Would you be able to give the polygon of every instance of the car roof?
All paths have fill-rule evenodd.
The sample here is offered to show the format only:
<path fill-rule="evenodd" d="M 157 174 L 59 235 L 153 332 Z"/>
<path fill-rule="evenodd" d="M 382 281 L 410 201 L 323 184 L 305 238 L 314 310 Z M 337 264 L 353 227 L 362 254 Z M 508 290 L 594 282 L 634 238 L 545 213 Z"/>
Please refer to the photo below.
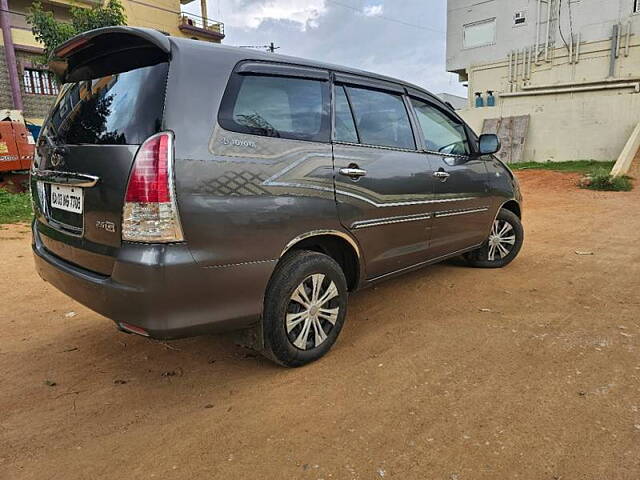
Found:
<path fill-rule="evenodd" d="M 327 70 L 335 72 L 349 74 L 393 84 L 404 87 L 427 97 L 432 101 L 448 111 L 456 117 L 460 118 L 455 111 L 438 97 L 425 89 L 413 84 L 394 78 L 366 71 L 329 63 L 272 53 L 261 52 L 256 50 L 225 45 L 180 37 L 170 36 L 158 30 L 140 27 L 116 26 L 96 29 L 77 35 L 61 45 L 54 51 L 50 59 L 50 67 L 55 66 L 55 58 L 65 56 L 63 52 L 73 46 L 74 43 L 103 35 L 120 34 L 143 38 L 167 53 L 171 48 L 171 44 L 175 45 L 178 50 L 209 50 L 213 53 L 216 49 L 222 50 L 235 56 L 238 62 L 245 60 L 257 60 L 287 64 Z"/>
<path fill-rule="evenodd" d="M 196 48 L 200 49 L 205 48 L 211 49 L 212 53 L 216 50 L 223 50 L 229 53 L 236 54 L 238 62 L 245 60 L 256 60 L 287 64 L 327 70 L 369 78 L 402 86 L 416 91 L 442 106 L 449 108 L 439 97 L 423 88 L 405 81 L 379 74 L 371 72 L 335 64 L 279 54 L 263 52 L 252 49 L 224 45 L 216 43 L 177 37 L 169 37 L 170 41 L 181 49 Z"/>

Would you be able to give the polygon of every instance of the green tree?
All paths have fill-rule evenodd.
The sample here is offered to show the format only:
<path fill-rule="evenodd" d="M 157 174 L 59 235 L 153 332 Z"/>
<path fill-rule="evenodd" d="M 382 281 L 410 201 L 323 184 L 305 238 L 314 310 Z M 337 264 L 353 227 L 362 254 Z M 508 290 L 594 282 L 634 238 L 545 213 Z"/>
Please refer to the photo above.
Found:
<path fill-rule="evenodd" d="M 43 10 L 41 2 L 37 1 L 33 3 L 27 16 L 27 21 L 31 26 L 34 37 L 44 45 L 44 56 L 48 59 L 51 53 L 61 44 L 76 35 L 93 29 L 110 26 L 126 25 L 126 17 L 122 3 L 118 0 L 110 0 L 106 5 L 89 8 L 71 7 L 70 11 L 72 22 L 66 23 L 55 19 L 52 12 Z"/>

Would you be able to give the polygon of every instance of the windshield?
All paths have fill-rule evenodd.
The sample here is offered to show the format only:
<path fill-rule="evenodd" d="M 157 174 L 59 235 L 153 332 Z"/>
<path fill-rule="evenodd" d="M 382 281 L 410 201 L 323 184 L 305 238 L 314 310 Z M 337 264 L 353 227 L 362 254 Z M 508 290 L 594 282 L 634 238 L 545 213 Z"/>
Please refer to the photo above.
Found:
<path fill-rule="evenodd" d="M 59 144 L 137 145 L 143 143 L 146 139 L 160 130 L 163 112 L 168 68 L 168 63 L 161 63 L 156 65 L 76 83 L 65 84 L 54 107 L 44 134 L 52 138 Z"/>

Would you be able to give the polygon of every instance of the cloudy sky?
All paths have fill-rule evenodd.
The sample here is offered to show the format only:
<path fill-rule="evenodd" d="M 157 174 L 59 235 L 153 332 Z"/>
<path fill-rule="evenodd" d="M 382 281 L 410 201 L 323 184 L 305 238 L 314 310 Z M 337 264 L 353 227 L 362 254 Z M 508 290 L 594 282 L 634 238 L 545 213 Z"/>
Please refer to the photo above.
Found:
<path fill-rule="evenodd" d="M 225 22 L 226 37 L 224 43 L 228 45 L 263 45 L 273 42 L 280 47 L 278 53 L 331 62 L 380 73 L 403 79 L 424 87 L 435 93 L 446 92 L 466 96 L 466 89 L 458 84 L 457 76 L 445 72 L 446 0 L 208 0 L 209 17 Z M 183 8 L 189 12 L 199 14 L 199 0 Z"/>

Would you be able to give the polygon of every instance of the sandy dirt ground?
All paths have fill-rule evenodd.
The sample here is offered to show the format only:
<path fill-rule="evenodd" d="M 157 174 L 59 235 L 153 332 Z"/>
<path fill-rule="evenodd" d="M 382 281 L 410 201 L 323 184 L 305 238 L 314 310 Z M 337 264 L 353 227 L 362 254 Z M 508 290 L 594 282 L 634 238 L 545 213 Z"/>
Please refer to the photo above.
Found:
<path fill-rule="evenodd" d="M 525 196 L 526 243 L 520 257 L 506 269 L 495 271 L 470 269 L 457 262 L 433 266 L 353 295 L 345 328 L 334 350 L 324 360 L 302 369 L 285 370 L 233 344 L 228 336 L 188 339 L 164 344 L 117 332 L 111 322 L 82 307 L 42 282 L 33 270 L 27 226 L 4 226 L 0 232 L 0 325 L 0 479 L 372 479 L 635 479 L 640 478 L 640 190 L 629 193 L 600 193 L 576 189 L 576 175 L 531 171 L 519 174 Z"/>

